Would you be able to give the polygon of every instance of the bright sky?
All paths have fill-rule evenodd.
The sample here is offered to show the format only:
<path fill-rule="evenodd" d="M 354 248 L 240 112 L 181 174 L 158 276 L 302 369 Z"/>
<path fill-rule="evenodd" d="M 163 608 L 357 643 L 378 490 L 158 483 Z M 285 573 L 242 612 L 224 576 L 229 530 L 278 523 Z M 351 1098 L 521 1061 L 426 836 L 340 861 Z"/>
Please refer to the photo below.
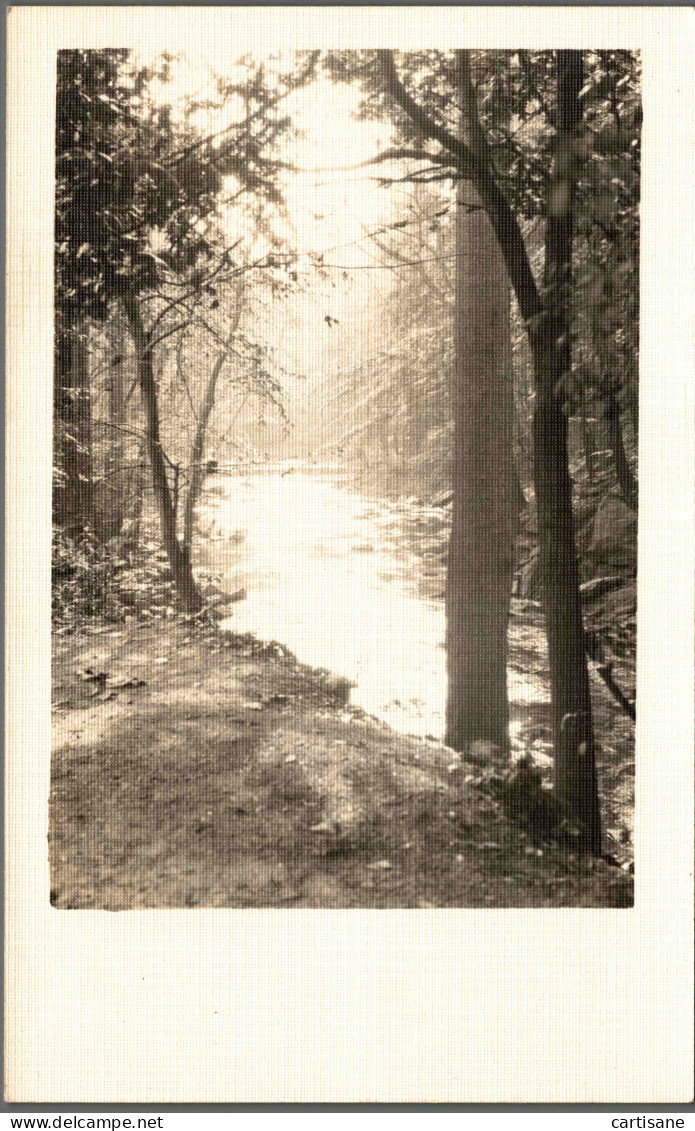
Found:
<path fill-rule="evenodd" d="M 321 252 L 340 245 L 341 250 L 364 234 L 364 227 L 376 227 L 393 215 L 393 194 L 377 185 L 373 178 L 375 170 L 297 175 L 288 175 L 285 184 L 286 197 L 300 250 Z M 382 123 L 358 121 L 354 116 L 360 99 L 357 90 L 321 77 L 304 89 L 289 96 L 283 106 L 305 136 L 286 145 L 285 154 L 287 161 L 306 169 L 338 167 L 359 164 L 374 155 L 388 140 L 388 128 Z M 214 92 L 213 76 L 232 77 L 228 55 L 207 45 L 205 51 L 190 51 L 172 67 L 172 80 L 162 88 L 162 100 L 175 104 L 179 99 L 203 97 Z M 202 128 L 213 132 L 225 126 L 232 114 L 201 114 Z M 358 262 L 352 255 L 347 262 Z"/>
<path fill-rule="evenodd" d="M 395 218 L 400 193 L 397 187 L 381 188 L 373 177 L 392 171 L 386 165 L 375 169 L 297 174 L 288 173 L 283 188 L 293 231 L 288 231 L 293 245 L 303 252 L 324 253 L 326 263 L 339 265 L 347 269 L 331 271 L 328 282 L 317 280 L 308 293 L 287 303 L 283 312 L 277 311 L 277 342 L 300 370 L 350 363 L 372 337 L 370 331 L 379 294 L 390 280 L 384 270 L 353 270 L 357 267 L 380 263 L 376 248 L 363 238 L 366 233 Z M 283 156 L 290 163 L 306 169 L 329 169 L 360 164 L 391 142 L 386 124 L 355 119 L 360 97 L 356 89 L 321 78 L 290 96 L 283 105 L 304 136 L 287 144 Z M 192 49 L 172 67 L 172 80 L 162 88 L 162 101 L 174 103 L 187 98 L 204 98 L 214 92 L 214 76 L 234 77 L 228 53 L 205 44 L 205 51 Z M 224 127 L 233 115 L 202 115 L 201 128 L 211 133 Z M 327 326 L 325 314 L 338 319 L 338 326 Z"/>

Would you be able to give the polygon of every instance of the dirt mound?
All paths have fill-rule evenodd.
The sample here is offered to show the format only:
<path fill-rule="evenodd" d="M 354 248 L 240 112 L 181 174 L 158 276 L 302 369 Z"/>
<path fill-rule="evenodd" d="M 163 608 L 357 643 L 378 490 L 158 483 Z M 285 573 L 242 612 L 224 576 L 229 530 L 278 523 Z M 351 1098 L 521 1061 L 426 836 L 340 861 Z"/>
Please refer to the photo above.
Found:
<path fill-rule="evenodd" d="M 346 704 L 345 689 L 325 674 L 302 667 L 289 656 L 221 639 L 189 639 L 183 626 L 162 623 L 103 635 L 58 639 L 54 661 L 56 698 L 50 815 L 51 900 L 55 908 L 280 907 L 441 907 L 630 906 L 632 901 L 630 876 L 600 861 L 583 859 L 538 838 L 509 818 L 482 771 L 452 761 L 452 753 L 442 746 L 397 735 Z"/>

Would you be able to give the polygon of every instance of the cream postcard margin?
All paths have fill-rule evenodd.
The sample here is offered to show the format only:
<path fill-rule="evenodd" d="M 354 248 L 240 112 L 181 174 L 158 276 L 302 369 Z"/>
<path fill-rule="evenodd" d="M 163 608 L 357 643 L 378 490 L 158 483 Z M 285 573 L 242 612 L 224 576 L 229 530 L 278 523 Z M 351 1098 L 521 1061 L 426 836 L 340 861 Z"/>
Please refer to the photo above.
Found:
<path fill-rule="evenodd" d="M 16 7 L 8 15 L 7 501 L 6 650 L 6 1100 L 20 1102 L 685 1102 L 692 1099 L 693 500 L 694 84 L 695 13 L 688 8 L 244 7 Z M 230 59 L 242 49 L 338 47 L 639 47 L 644 61 L 644 135 L 637 781 L 636 906 L 630 910 L 253 911 L 59 912 L 49 907 L 46 833 L 50 748 L 50 530 L 54 57 L 58 47 L 153 47 L 175 50 L 208 35 L 229 43 Z"/>

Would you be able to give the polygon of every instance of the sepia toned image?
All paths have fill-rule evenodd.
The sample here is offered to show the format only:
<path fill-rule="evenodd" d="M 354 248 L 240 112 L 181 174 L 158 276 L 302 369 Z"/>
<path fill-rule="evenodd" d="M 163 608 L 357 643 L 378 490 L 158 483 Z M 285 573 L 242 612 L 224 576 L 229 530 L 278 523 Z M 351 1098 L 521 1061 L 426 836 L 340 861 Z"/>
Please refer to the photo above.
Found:
<path fill-rule="evenodd" d="M 148 1118 L 179 1105 L 543 1105 L 688 1104 L 692 1092 L 695 448 L 692 11 L 668 8 L 14 6 L 8 13 L 6 410 L 5 1105 L 149 1105 Z"/>
<path fill-rule="evenodd" d="M 158 48 L 59 49 L 56 83 L 52 599 L 52 746 L 49 835 L 51 902 L 56 910 L 244 909 L 632 908 L 637 596 L 641 56 L 632 50 L 286 50 L 228 55 L 209 43 L 168 51 L 164 24 Z"/>

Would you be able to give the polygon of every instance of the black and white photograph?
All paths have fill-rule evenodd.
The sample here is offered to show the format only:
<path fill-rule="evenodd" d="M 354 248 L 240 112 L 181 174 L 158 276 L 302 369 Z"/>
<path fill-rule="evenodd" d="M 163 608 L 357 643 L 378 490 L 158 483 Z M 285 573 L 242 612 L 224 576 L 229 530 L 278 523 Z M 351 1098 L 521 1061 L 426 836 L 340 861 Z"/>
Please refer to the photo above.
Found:
<path fill-rule="evenodd" d="M 694 28 L 671 9 L 509 9 L 20 7 L 9 12 L 8 215 L 8 691 L 7 816 L 9 1092 L 14 1100 L 108 1102 L 605 1102 L 686 1098 L 692 897 L 693 573 L 692 205 L 686 190 L 695 116 L 688 50 Z"/>
<path fill-rule="evenodd" d="M 57 58 L 56 125 L 53 611 L 53 751 L 50 811 L 51 901 L 58 909 L 239 908 L 627 907 L 631 906 L 637 593 L 641 60 L 635 51 L 305 51 L 223 58 L 214 51 L 167 52 L 164 34 L 161 51 L 62 49 Z"/>

